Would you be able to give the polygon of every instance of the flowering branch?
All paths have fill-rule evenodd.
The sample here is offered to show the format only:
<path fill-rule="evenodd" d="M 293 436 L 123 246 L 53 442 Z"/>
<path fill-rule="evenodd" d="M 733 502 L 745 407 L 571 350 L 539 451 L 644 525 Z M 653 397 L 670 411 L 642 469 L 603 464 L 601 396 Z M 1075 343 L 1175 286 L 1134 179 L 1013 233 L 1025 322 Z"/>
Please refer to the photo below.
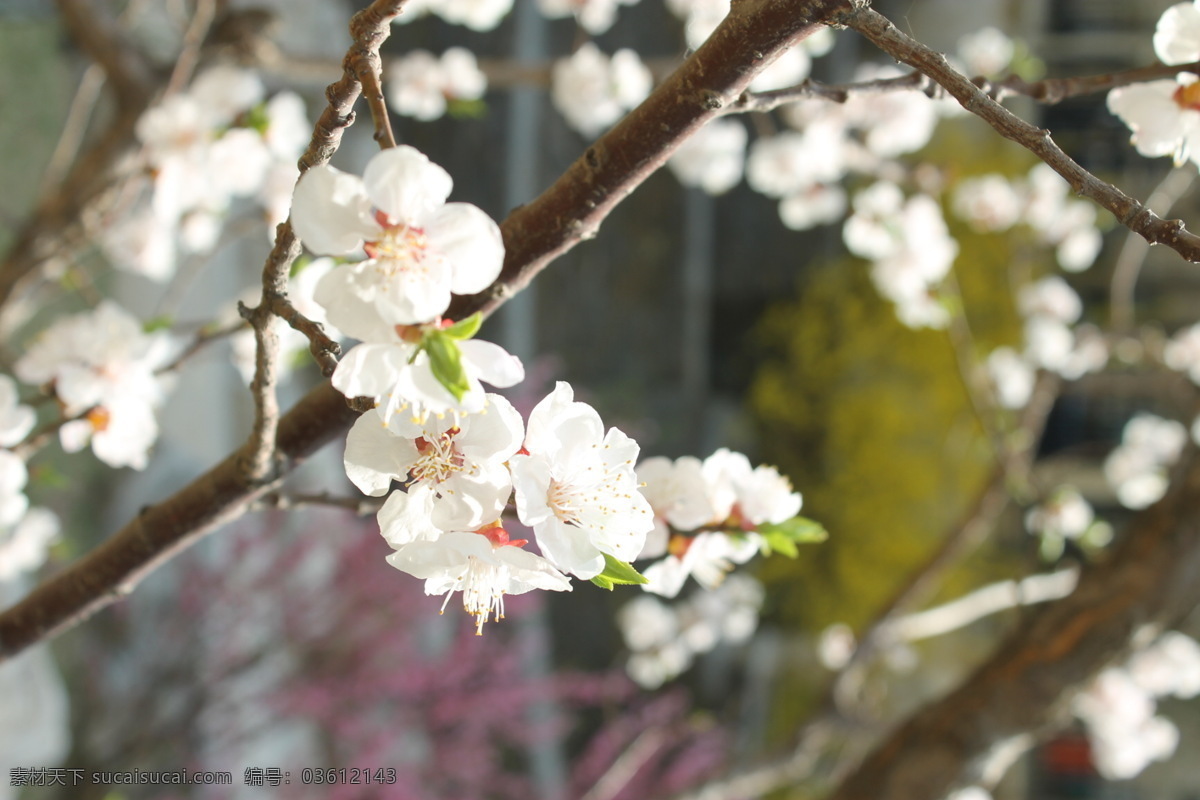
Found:
<path fill-rule="evenodd" d="M 268 481 L 275 471 L 275 442 L 280 412 L 275 390 L 279 375 L 279 340 L 272 323 L 276 316 L 283 318 L 296 329 L 310 338 L 312 352 L 326 375 L 331 374 L 341 348 L 324 334 L 320 325 L 305 318 L 287 299 L 287 282 L 291 265 L 300 254 L 302 248 L 289 220 L 278 225 L 275 243 L 265 263 L 262 275 L 262 299 L 253 310 L 239 303 L 239 312 L 254 327 L 257 346 L 255 372 L 250 388 L 255 402 L 255 420 L 251 435 L 243 450 L 242 462 L 249 476 L 256 481 Z M 353 43 L 344 60 L 342 78 L 327 88 L 328 105 L 318 121 L 308 148 L 298 161 L 301 174 L 314 167 L 327 163 L 340 144 L 343 133 L 355 121 L 353 107 L 363 90 L 362 75 L 372 76 L 378 89 L 379 49 L 390 33 L 391 21 L 398 15 L 405 0 L 376 0 L 370 6 L 354 16 L 350 24 Z M 383 117 L 386 128 L 386 107 L 372 106 L 372 112 Z M 381 94 L 376 103 L 382 104 Z"/>
<path fill-rule="evenodd" d="M 889 55 L 929 76 L 940 85 L 968 111 L 980 117 L 1003 136 L 1026 148 L 1048 164 L 1069 183 L 1076 193 L 1089 198 L 1112 213 L 1121 223 L 1153 244 L 1165 244 L 1191 262 L 1200 261 L 1200 237 L 1185 230 L 1181 220 L 1163 220 L 1141 203 L 1093 175 L 1068 156 L 1054 141 L 1048 131 L 1032 125 L 1007 110 L 978 86 L 952 68 L 943 56 L 902 33 L 888 19 L 864 6 L 847 14 L 839 21 L 861 34 Z"/>
<path fill-rule="evenodd" d="M 493 311 L 559 255 L 595 233 L 605 216 L 657 168 L 683 140 L 744 91 L 749 82 L 781 52 L 861 0 L 743 0 L 701 49 L 624 121 L 602 137 L 543 195 L 511 214 L 500 227 L 508 250 L 500 280 L 480 295 L 458 298 L 451 308 L 454 319 L 464 318 L 475 310 Z M 0 657 L 6 658 L 35 643 L 76 625 L 131 591 L 154 568 L 221 525 L 236 519 L 311 452 L 345 434 L 362 409 L 348 408 L 345 398 L 327 383 L 313 390 L 275 424 L 266 416 L 247 446 L 172 496 L 148 508 L 105 543 L 41 585 L 18 604 L 0 614 Z M 331 102 L 317 124 L 309 150 L 301 159 L 302 170 L 328 161 L 354 114 L 344 99 L 358 96 L 357 80 L 351 68 L 330 92 Z M 352 65 L 361 48 L 376 48 L 386 34 L 383 21 L 400 3 L 377 1 L 352 23 L 356 41 L 345 62 Z M 283 291 L 282 282 L 296 238 L 286 225 L 264 270 L 264 291 Z M 270 451 L 267 430 L 274 427 L 275 462 L 269 480 L 254 479 L 242 454 L 248 452 L 253 460 Z"/>

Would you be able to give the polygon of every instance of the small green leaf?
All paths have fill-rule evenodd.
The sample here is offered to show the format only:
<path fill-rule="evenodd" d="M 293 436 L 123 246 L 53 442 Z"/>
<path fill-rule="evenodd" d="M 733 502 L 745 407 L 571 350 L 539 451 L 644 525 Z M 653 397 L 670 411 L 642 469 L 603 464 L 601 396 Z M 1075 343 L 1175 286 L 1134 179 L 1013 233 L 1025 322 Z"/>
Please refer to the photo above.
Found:
<path fill-rule="evenodd" d="M 483 319 L 481 313 L 476 313 L 471 316 L 457 322 L 441 331 L 442 334 L 456 340 L 466 340 L 470 339 L 477 333 L 481 326 Z"/>
<path fill-rule="evenodd" d="M 290 268 L 289 275 L 290 278 L 294 278 L 299 274 L 315 260 L 306 254 L 301 254 L 293 263 Z"/>
<path fill-rule="evenodd" d="M 265 102 L 261 102 L 245 113 L 243 121 L 245 127 L 252 129 L 263 135 L 267 133 L 270 123 L 270 119 L 267 110 L 267 106 Z"/>
<path fill-rule="evenodd" d="M 476 119 L 484 117 L 487 111 L 487 104 L 481 99 L 469 100 L 451 99 L 447 105 L 447 112 L 452 118 L 459 119 Z"/>
<path fill-rule="evenodd" d="M 605 569 L 598 575 L 591 579 L 592 583 L 600 587 L 611 591 L 615 585 L 636 585 L 645 584 L 649 581 L 629 564 L 604 553 Z"/>
<path fill-rule="evenodd" d="M 145 321 L 143 327 L 143 333 L 152 333 L 161 330 L 169 329 L 173 325 L 174 319 L 169 315 L 161 315 Z"/>
<path fill-rule="evenodd" d="M 799 550 L 795 542 L 785 534 L 780 532 L 774 532 L 763 535 L 764 544 L 763 551 L 764 556 L 773 553 L 778 553 L 792 559 L 799 557 Z"/>
<path fill-rule="evenodd" d="M 801 544 L 825 542 L 828 538 L 828 533 L 820 523 L 804 517 L 798 516 L 784 522 L 776 524 L 768 523 L 759 526 L 758 533 L 764 537 L 781 536 L 794 543 Z"/>
<path fill-rule="evenodd" d="M 431 370 L 434 376 L 459 402 L 470 388 L 461 360 L 461 355 L 456 341 L 440 331 L 432 331 L 425 336 L 422 346 L 429 355 Z"/>

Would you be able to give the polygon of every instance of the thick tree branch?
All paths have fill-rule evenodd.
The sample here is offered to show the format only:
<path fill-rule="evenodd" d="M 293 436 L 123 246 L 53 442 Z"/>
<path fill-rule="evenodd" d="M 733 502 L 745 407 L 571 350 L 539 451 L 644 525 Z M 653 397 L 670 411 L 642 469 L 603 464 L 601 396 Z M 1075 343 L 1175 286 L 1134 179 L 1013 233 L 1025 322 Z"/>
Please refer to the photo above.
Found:
<path fill-rule="evenodd" d="M 780 52 L 818 29 L 820 24 L 854 7 L 862 0 L 742 0 L 710 40 L 629 117 L 595 143 L 553 186 L 527 206 L 517 209 L 500 225 L 508 251 L 498 283 L 478 296 L 455 298 L 456 319 L 478 310 L 490 313 L 558 256 L 594 233 L 609 211 L 666 160 L 670 153 L 726 103 L 732 101 Z M 0 615 L 0 658 L 6 658 L 39 641 L 71 627 L 128 593 L 153 568 L 222 524 L 238 517 L 309 453 L 346 432 L 356 417 L 342 396 L 326 384 L 312 392 L 280 419 L 276 441 L 279 457 L 267 482 L 249 479 L 237 453 L 171 497 L 148 509 L 104 544 L 34 590 L 25 600 Z M 342 126 L 317 125 L 311 165 L 328 160 L 353 112 L 339 113 L 326 109 L 345 122 Z"/>
<path fill-rule="evenodd" d="M 865 6 L 845 15 L 840 21 L 861 34 L 889 55 L 927 75 L 939 84 L 967 110 L 981 118 L 1003 136 L 1030 150 L 1062 176 L 1078 194 L 1089 198 L 1115 215 L 1118 221 L 1153 244 L 1165 244 L 1191 262 L 1200 261 L 1200 237 L 1186 231 L 1182 220 L 1163 220 L 1141 203 L 1093 175 L 1068 156 L 1052 139 L 1049 131 L 1034 126 L 1013 114 L 968 79 L 950 67 L 945 57 L 903 34 L 886 18 Z"/>

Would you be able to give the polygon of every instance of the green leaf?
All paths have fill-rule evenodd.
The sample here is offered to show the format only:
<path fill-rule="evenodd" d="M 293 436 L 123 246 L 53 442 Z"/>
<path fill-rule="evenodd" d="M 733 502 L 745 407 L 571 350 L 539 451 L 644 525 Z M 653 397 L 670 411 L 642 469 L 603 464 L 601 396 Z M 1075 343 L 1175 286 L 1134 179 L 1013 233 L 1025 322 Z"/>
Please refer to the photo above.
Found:
<path fill-rule="evenodd" d="M 476 119 L 484 117 L 487 111 L 487 105 L 482 99 L 469 100 L 451 99 L 447 105 L 447 112 L 452 118 L 459 119 Z"/>
<path fill-rule="evenodd" d="M 143 323 L 143 333 L 152 333 L 161 330 L 169 329 L 173 324 L 173 318 L 169 315 L 161 315 L 150 319 Z"/>
<path fill-rule="evenodd" d="M 434 376 L 459 402 L 471 387 L 462 366 L 461 355 L 456 341 L 441 331 L 432 331 L 423 338 L 422 346 L 429 355 L 431 370 Z"/>
<path fill-rule="evenodd" d="M 612 590 L 615 585 L 636 585 L 645 584 L 649 581 L 629 564 L 604 553 L 605 569 L 598 575 L 592 578 L 591 582 L 603 589 Z"/>
<path fill-rule="evenodd" d="M 768 523 L 758 526 L 758 533 L 769 540 L 773 536 L 786 538 L 788 541 L 799 544 L 818 543 L 826 541 L 828 537 L 828 533 L 821 524 L 815 521 L 801 516 L 798 516 L 784 522 L 776 524 Z"/>
<path fill-rule="evenodd" d="M 799 557 L 799 550 L 795 542 L 785 534 L 780 532 L 774 532 L 763 535 L 764 542 L 763 555 L 769 555 L 772 553 L 778 553 L 793 559 Z"/>
<path fill-rule="evenodd" d="M 243 122 L 245 127 L 250 128 L 263 135 L 267 133 L 269 127 L 270 119 L 267 113 L 267 106 L 265 102 L 261 102 L 245 113 Z"/>
<path fill-rule="evenodd" d="M 477 333 L 481 326 L 483 319 L 481 314 L 478 312 L 442 330 L 441 334 L 456 340 L 465 340 L 470 339 Z"/>
<path fill-rule="evenodd" d="M 302 254 L 292 264 L 289 271 L 289 277 L 294 278 L 299 274 L 315 260 L 306 254 Z"/>
<path fill-rule="evenodd" d="M 828 538 L 828 534 L 821 524 L 811 519 L 798 516 L 781 523 L 776 524 L 768 523 L 759 526 L 758 532 L 764 539 L 763 554 L 778 553 L 793 559 L 799 556 L 798 544 L 815 543 L 823 542 Z"/>

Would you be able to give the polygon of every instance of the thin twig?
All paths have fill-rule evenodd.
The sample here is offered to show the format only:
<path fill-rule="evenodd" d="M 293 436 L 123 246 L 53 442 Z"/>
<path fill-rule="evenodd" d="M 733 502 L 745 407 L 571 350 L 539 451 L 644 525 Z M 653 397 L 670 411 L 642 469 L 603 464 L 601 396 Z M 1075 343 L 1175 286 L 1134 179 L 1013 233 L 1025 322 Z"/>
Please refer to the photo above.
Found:
<path fill-rule="evenodd" d="M 57 0 L 60 17 L 71 36 L 79 45 L 104 71 L 115 96 L 118 106 L 124 109 L 144 106 L 152 93 L 153 80 L 152 71 L 143 53 L 123 37 L 113 21 L 97 13 L 96 4 L 79 0 Z"/>
<path fill-rule="evenodd" d="M 840 21 L 861 34 L 886 53 L 931 77 L 968 111 L 980 117 L 1003 136 L 1030 150 L 1063 177 L 1078 194 L 1089 198 L 1112 213 L 1121 224 L 1140 235 L 1152 244 L 1165 244 L 1191 262 L 1200 261 L 1200 237 L 1186 231 L 1182 220 L 1162 220 L 1143 204 L 1126 195 L 1114 186 L 1101 180 L 1074 161 L 1055 143 L 1048 131 L 1032 125 L 1013 114 L 968 79 L 950 67 L 944 56 L 917 42 L 901 32 L 887 19 L 867 6 L 846 14 Z"/>
<path fill-rule="evenodd" d="M 84 72 L 70 106 L 57 143 L 40 182 L 39 196 L 44 197 L 61 183 L 67 170 L 76 157 L 106 78 L 104 71 L 98 64 L 91 64 Z"/>
<path fill-rule="evenodd" d="M 997 101 L 1016 95 L 1025 96 L 1047 105 L 1053 105 L 1068 99 L 1106 91 L 1116 88 L 1152 80 L 1170 78 L 1182 72 L 1200 72 L 1200 62 L 1174 65 L 1156 64 L 1128 70 L 1089 76 L 1047 79 L 1029 83 L 1015 74 L 996 81 L 989 81 L 984 78 L 976 78 L 974 82 L 983 91 Z"/>
<path fill-rule="evenodd" d="M 287 296 L 289 269 L 302 250 L 289 219 L 277 226 L 276 241 L 263 267 L 261 302 L 253 310 L 239 303 L 239 312 L 254 327 L 257 347 L 255 374 L 250 386 L 255 405 L 255 419 L 251 434 L 242 452 L 242 462 L 250 479 L 269 482 L 275 473 L 275 442 L 280 413 L 276 389 L 279 377 L 279 340 L 273 321 L 278 315 L 288 319 L 293 327 L 311 337 L 313 352 L 324 370 L 330 370 L 330 359 L 336 357 L 337 345 L 325 337 L 320 326 L 306 319 L 292 305 Z M 391 20 L 398 16 L 405 0 L 377 0 L 353 17 L 350 26 L 353 43 L 346 56 L 342 77 L 327 89 L 328 104 L 318 121 L 309 145 L 297 164 L 302 174 L 313 167 L 327 163 L 340 144 L 343 133 L 355 120 L 353 108 L 362 91 L 361 75 L 378 73 L 380 47 L 390 34 Z"/>
<path fill-rule="evenodd" d="M 383 506 L 383 498 L 357 497 L 338 497 L 327 493 L 315 494 L 290 494 L 279 492 L 273 492 L 264 495 L 256 502 L 250 506 L 250 511 L 267 510 L 291 510 L 315 507 L 327 507 L 348 510 L 361 517 L 374 516 Z"/>
<path fill-rule="evenodd" d="M 233 335 L 247 328 L 245 320 L 220 326 L 205 325 L 195 334 L 187 347 L 171 362 L 155 371 L 156 376 L 177 370 L 187 361 L 213 342 Z"/>
<path fill-rule="evenodd" d="M 1145 240 L 1131 232 L 1126 236 L 1114 266 L 1110 283 L 1110 323 L 1115 333 L 1128 334 L 1134 326 L 1135 291 L 1136 284 L 1149 250 L 1149 245 Z M 1195 169 L 1190 166 L 1185 168 L 1177 168 L 1168 173 L 1146 200 L 1146 205 L 1164 214 L 1170 213 L 1173 206 L 1193 186 L 1197 174 Z"/>
<path fill-rule="evenodd" d="M 358 76 L 363 88 L 363 97 L 371 111 L 374 124 L 374 139 L 383 148 L 392 148 L 396 145 L 382 88 L 382 83 L 378 56 L 373 64 L 364 60 L 360 62 L 360 69 Z"/>
<path fill-rule="evenodd" d="M 167 96 L 180 91 L 190 80 L 198 64 L 206 36 L 212 24 L 217 5 L 215 0 L 195 0 L 195 8 L 184 34 L 179 54 L 164 92 Z"/>

